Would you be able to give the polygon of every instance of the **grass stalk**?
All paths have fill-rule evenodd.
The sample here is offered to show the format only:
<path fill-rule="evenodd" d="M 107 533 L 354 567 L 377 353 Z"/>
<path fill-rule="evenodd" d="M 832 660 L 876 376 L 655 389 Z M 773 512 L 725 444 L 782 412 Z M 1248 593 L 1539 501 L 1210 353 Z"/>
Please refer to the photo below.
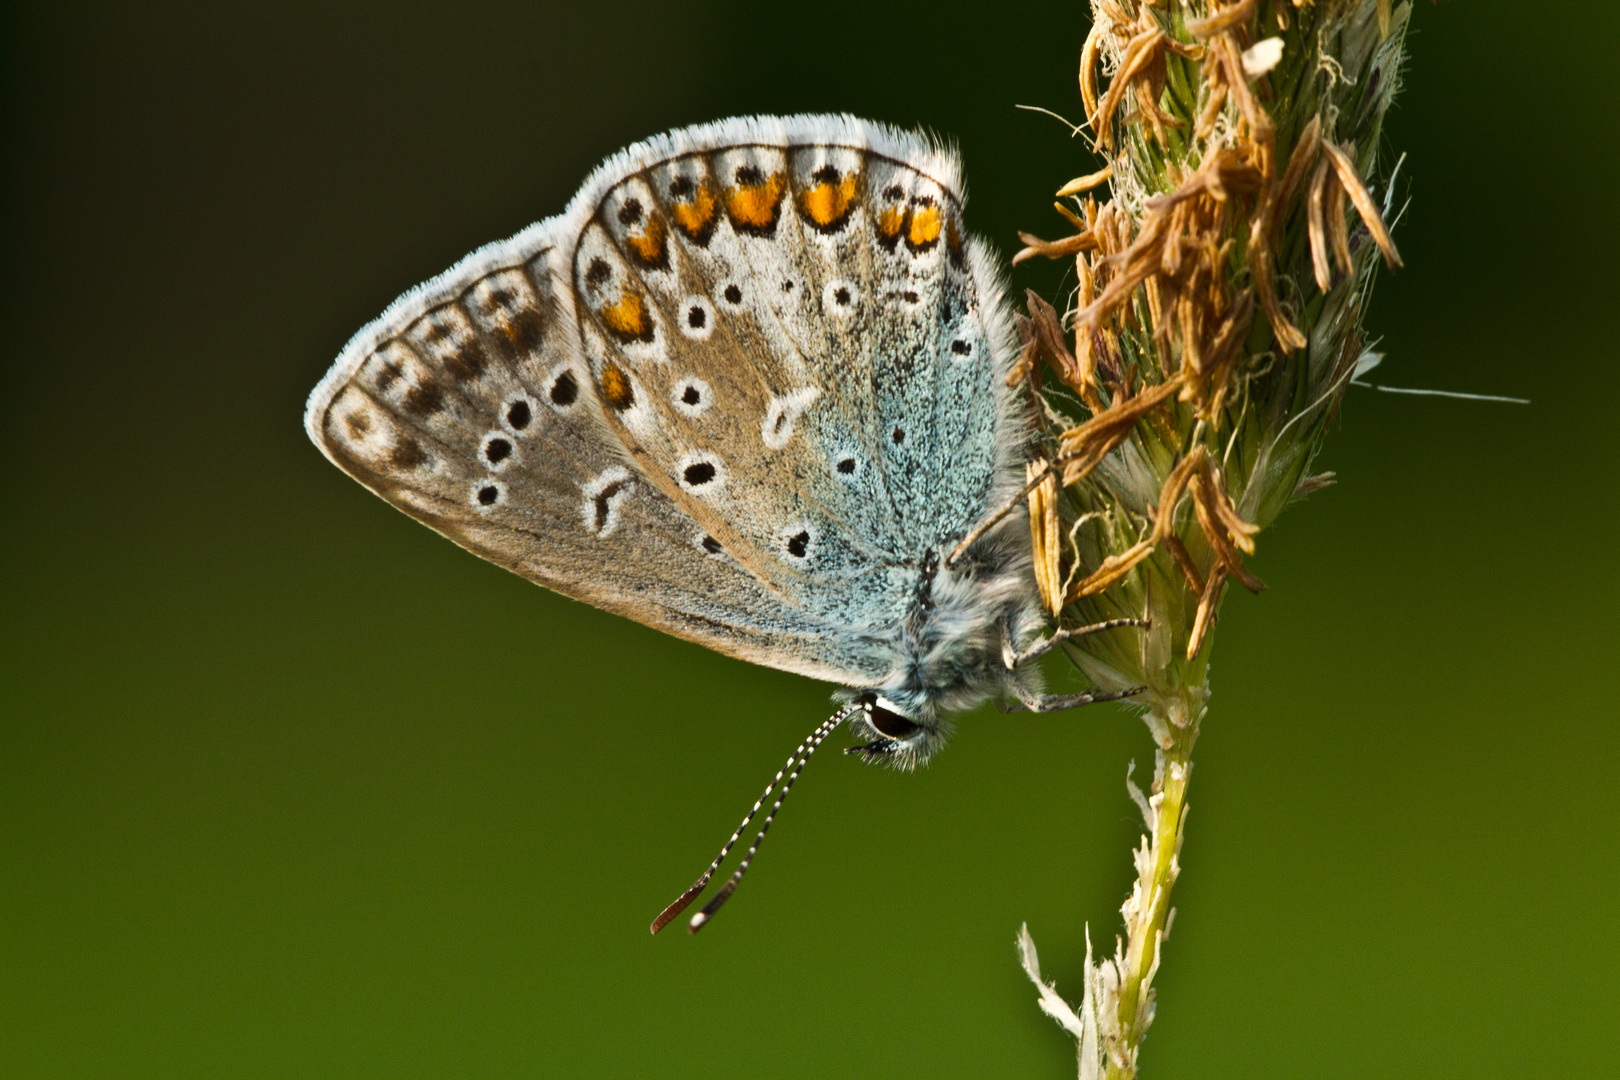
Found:
<path fill-rule="evenodd" d="M 1099 690 L 1145 689 L 1136 700 L 1158 747 L 1150 795 L 1127 783 L 1143 812 L 1145 835 L 1135 853 L 1137 878 L 1123 907 L 1124 933 L 1113 956 L 1094 963 L 1088 943 L 1083 1000 L 1078 1011 L 1044 981 L 1026 928 L 1018 945 L 1043 1007 L 1077 1038 L 1082 1079 L 1136 1077 L 1139 1051 L 1156 1012 L 1153 983 L 1175 912 L 1170 903 L 1186 824 L 1192 755 L 1209 699 L 1208 663 L 1221 603 L 1232 581 L 1257 594 L 1266 587 L 1248 566 L 1259 535 L 1288 504 L 1332 482 L 1309 471 L 1355 372 L 1369 357 L 1361 325 L 1378 264 L 1401 264 L 1387 221 L 1392 199 L 1373 192 L 1383 120 L 1398 87 L 1410 6 L 1379 0 L 1095 0 L 1078 83 L 1094 151 L 1104 159 L 1059 188 L 1057 211 L 1073 231 L 1051 242 L 1028 232 L 1015 263 L 1037 257 L 1072 260 L 1077 285 L 1058 305 L 1029 293 L 1019 369 L 1039 431 L 1029 499 L 1032 541 L 1042 599 L 1059 630 L 1135 617 L 1151 624 L 1070 637 L 1061 648 Z"/>

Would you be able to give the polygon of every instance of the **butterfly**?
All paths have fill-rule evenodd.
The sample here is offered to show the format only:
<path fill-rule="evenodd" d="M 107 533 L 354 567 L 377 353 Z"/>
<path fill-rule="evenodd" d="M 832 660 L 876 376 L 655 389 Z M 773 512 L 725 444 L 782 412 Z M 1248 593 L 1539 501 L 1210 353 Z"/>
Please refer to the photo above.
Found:
<path fill-rule="evenodd" d="M 926 761 L 949 736 L 951 716 L 992 699 L 1041 712 L 1132 693 L 1044 694 L 1029 662 L 1080 629 L 1049 634 L 1034 582 L 1021 489 L 1032 430 L 1025 399 L 1008 382 L 1018 347 L 993 255 L 962 227 L 964 190 L 956 157 L 926 137 L 846 116 L 745 117 L 671 132 L 627 148 L 596 169 L 563 213 L 481 249 L 404 295 L 350 341 L 308 400 L 306 431 L 330 461 L 387 501 L 474 553 L 548 588 L 733 657 L 838 684 L 841 708 L 798 747 L 704 874 L 652 924 L 657 932 L 701 893 L 768 798 L 777 796 L 741 866 L 689 924 L 695 932 L 732 893 L 803 765 L 834 729 L 847 722 L 859 741 L 848 752 L 909 770 Z"/>

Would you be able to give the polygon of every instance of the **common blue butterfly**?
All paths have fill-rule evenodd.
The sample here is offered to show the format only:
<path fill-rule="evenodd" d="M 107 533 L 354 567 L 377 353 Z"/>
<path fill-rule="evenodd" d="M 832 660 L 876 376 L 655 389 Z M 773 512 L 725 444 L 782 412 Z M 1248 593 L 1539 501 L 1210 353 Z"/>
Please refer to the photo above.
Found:
<path fill-rule="evenodd" d="M 1029 432 L 1026 399 L 1008 383 L 1018 347 L 992 255 L 962 227 L 963 187 L 955 157 L 925 137 L 840 115 L 734 119 L 673 132 L 627 148 L 596 170 L 563 213 L 481 249 L 402 297 L 352 339 L 308 400 L 306 429 L 327 457 L 382 498 L 473 552 L 548 588 L 741 659 L 839 684 L 843 706 L 798 748 L 706 873 L 652 925 L 657 931 L 699 894 L 762 804 L 777 791 L 760 838 L 808 757 L 840 723 L 850 724 L 864 759 L 914 769 L 943 745 L 951 716 L 993 698 L 1043 712 L 1124 696 L 1115 692 L 1043 696 L 1037 675 L 1019 669 L 1068 634 L 1039 639 L 1045 620 L 1036 591 L 1020 498 Z M 759 840 L 732 877 L 690 924 L 695 931 L 732 892 Z"/>

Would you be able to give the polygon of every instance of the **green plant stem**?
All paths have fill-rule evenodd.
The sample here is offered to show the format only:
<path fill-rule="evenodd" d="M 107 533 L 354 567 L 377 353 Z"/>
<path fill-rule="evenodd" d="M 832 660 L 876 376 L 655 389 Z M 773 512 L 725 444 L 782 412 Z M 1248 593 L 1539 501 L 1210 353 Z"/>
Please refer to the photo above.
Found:
<path fill-rule="evenodd" d="M 1153 1016 L 1152 981 L 1158 967 L 1165 932 L 1171 913 L 1171 893 L 1179 872 L 1179 854 L 1184 835 L 1188 805 L 1186 797 L 1192 764 L 1191 754 L 1199 732 L 1208 689 L 1201 687 L 1167 694 L 1150 704 L 1147 721 L 1159 745 L 1160 756 L 1149 804 L 1152 815 L 1152 835 L 1147 840 L 1147 849 L 1137 853 L 1139 876 L 1131 902 L 1127 906 L 1127 940 L 1118 1005 L 1116 1046 L 1109 1046 L 1107 1080 L 1127 1080 L 1136 1076 L 1136 1055 Z"/>

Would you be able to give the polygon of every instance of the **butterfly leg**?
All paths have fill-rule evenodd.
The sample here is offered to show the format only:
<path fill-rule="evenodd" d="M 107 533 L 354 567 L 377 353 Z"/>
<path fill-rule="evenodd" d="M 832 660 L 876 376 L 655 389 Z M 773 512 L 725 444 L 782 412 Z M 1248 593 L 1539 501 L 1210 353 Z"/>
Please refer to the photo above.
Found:
<path fill-rule="evenodd" d="M 1147 687 L 1139 686 L 1116 692 L 1091 691 L 1078 693 L 1050 695 L 1037 693 L 1014 681 L 1009 683 L 1009 688 L 1017 700 L 1007 711 L 1018 711 L 1022 709 L 1037 713 L 1047 713 L 1065 710 L 1095 703 L 1124 699 L 1143 692 Z"/>
<path fill-rule="evenodd" d="M 1005 619 L 1001 622 L 1003 662 L 1008 670 L 1014 670 L 1028 662 L 1039 658 L 1064 641 L 1072 638 L 1126 626 L 1146 628 L 1152 626 L 1148 619 L 1122 618 L 1069 629 L 1059 629 L 1048 638 L 1035 643 L 1020 653 L 1013 642 L 1009 626 Z"/>

